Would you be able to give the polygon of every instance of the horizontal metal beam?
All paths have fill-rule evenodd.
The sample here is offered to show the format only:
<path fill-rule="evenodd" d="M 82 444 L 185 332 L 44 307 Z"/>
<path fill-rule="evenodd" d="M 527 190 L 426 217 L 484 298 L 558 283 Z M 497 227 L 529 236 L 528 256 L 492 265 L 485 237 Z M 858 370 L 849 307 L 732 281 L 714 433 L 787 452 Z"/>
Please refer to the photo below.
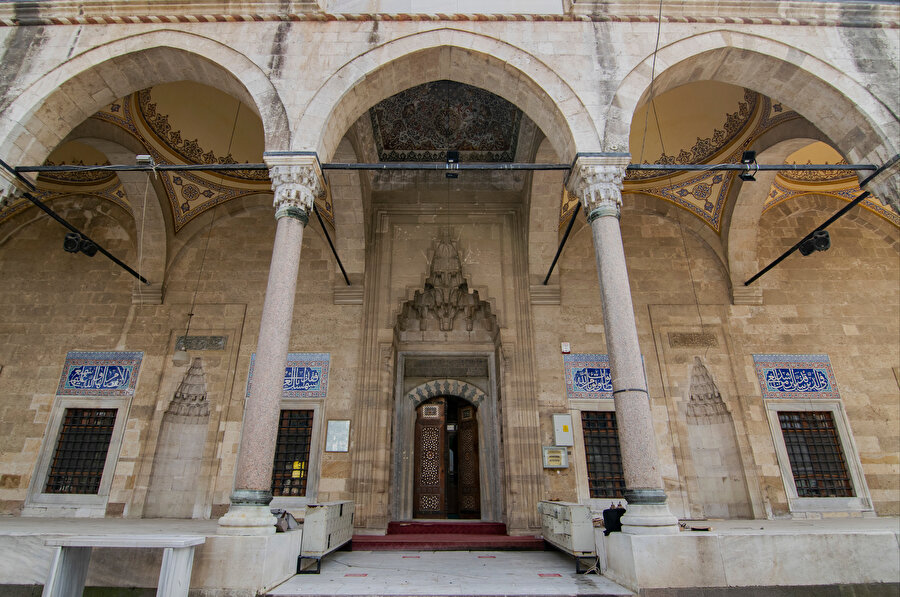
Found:
<path fill-rule="evenodd" d="M 455 163 L 433 162 L 381 162 L 377 163 L 326 163 L 321 165 L 322 170 L 351 170 L 386 171 L 390 170 L 453 171 L 528 171 L 571 170 L 571 164 L 535 163 Z M 815 171 L 874 171 L 878 167 L 872 164 L 779 164 L 775 165 L 730 163 L 717 164 L 631 164 L 626 167 L 630 171 L 667 171 L 674 172 L 697 171 Z M 36 173 L 110 171 L 211 171 L 215 172 L 245 170 L 269 170 L 265 163 L 248 163 L 244 164 L 170 164 L 148 165 L 105 165 L 89 166 L 71 165 L 49 166 L 21 166 L 14 169 L 19 173 Z"/>

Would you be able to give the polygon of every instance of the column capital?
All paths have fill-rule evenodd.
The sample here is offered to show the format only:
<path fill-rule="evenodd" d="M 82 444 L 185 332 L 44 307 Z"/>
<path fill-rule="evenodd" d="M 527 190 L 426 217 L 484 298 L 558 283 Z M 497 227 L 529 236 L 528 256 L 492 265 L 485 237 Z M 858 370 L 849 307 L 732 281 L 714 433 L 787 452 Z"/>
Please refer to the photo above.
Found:
<path fill-rule="evenodd" d="M 599 155 L 578 155 L 574 163 L 566 186 L 581 202 L 589 221 L 601 216 L 613 216 L 618 217 L 622 201 L 621 194 L 627 166 L 630 162 L 630 153 L 612 153 Z"/>
<path fill-rule="evenodd" d="M 305 225 L 308 221 L 315 199 L 325 194 L 325 180 L 316 154 L 280 153 L 264 153 L 264 160 L 268 168 L 274 194 L 274 206 L 276 210 L 275 218 L 290 217 L 300 220 Z"/>
<path fill-rule="evenodd" d="M 21 194 L 20 182 L 10 173 L 4 168 L 0 168 L 0 208 L 4 207 L 18 198 Z"/>

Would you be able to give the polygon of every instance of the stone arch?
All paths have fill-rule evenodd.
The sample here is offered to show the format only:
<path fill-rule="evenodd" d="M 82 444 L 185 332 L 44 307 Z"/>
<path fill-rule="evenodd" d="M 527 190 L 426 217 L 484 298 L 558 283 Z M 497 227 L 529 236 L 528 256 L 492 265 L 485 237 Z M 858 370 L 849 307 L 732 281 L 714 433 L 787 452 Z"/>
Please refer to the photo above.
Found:
<path fill-rule="evenodd" d="M 564 160 L 572 160 L 578 151 L 597 151 L 600 146 L 596 126 L 583 103 L 569 84 L 537 58 L 510 44 L 487 36 L 451 28 L 439 28 L 393 40 L 356 57 L 333 74 L 314 95 L 297 121 L 292 138 L 292 150 L 315 150 L 323 162 L 331 157 L 349 127 L 369 108 L 382 100 L 408 88 L 431 81 L 448 79 L 485 89 L 502 97 L 523 110 L 550 139 L 557 154 Z"/>
<path fill-rule="evenodd" d="M 889 106 L 858 82 L 819 58 L 776 40 L 740 32 L 719 30 L 707 32 L 679 40 L 660 49 L 656 57 L 656 70 L 659 74 L 653 83 L 654 94 L 660 94 L 672 88 L 698 80 L 714 80 L 751 88 L 790 106 L 823 132 L 834 146 L 852 162 L 883 163 L 897 153 L 900 128 L 895 107 Z M 620 144 L 627 146 L 631 121 L 637 107 L 648 100 L 653 56 L 649 56 L 633 68 L 620 85 L 613 99 L 603 135 L 605 146 Z"/>
<path fill-rule="evenodd" d="M 289 145 L 290 130 L 285 109 L 277 92 L 262 70 L 246 56 L 221 43 L 199 35 L 170 30 L 157 30 L 120 39 L 92 48 L 49 71 L 28 86 L 0 117 L 0 153 L 10 164 L 40 164 L 71 130 L 102 107 L 136 90 L 167 82 L 191 80 L 216 88 L 237 98 L 255 110 L 263 121 L 266 148 L 283 149 Z"/>
<path fill-rule="evenodd" d="M 760 267 L 757 256 L 760 221 L 765 203 L 776 173 L 769 171 L 757 173 L 755 182 L 744 185 L 736 179 L 734 195 L 730 199 L 731 208 L 726 240 L 727 260 L 733 301 L 761 304 L 762 296 L 758 286 L 745 287 L 743 283 L 756 273 Z M 758 161 L 768 163 L 780 163 L 789 155 L 815 139 L 796 137 L 779 141 L 767 147 L 758 148 Z"/>
<path fill-rule="evenodd" d="M 769 212 L 778 215 L 779 220 L 809 213 L 821 215 L 822 221 L 846 204 L 844 200 L 828 194 L 819 194 L 811 193 L 796 197 L 772 207 L 762 216 L 768 216 Z M 867 230 L 883 241 L 889 248 L 900 254 L 900 229 L 890 222 L 866 209 L 859 207 L 848 212 L 837 222 L 848 221 Z"/>
<path fill-rule="evenodd" d="M 449 395 L 463 399 L 477 407 L 483 403 L 486 397 L 486 393 L 476 386 L 460 380 L 452 379 L 436 379 L 423 383 L 407 392 L 406 396 L 413 404 L 414 409 L 424 402 L 438 396 Z"/>
<path fill-rule="evenodd" d="M 704 253 L 693 252 L 690 242 L 695 241 L 700 250 L 708 254 L 715 270 L 716 278 L 706 278 L 705 283 L 710 287 L 719 287 L 720 282 L 724 293 L 729 286 L 727 262 L 720 237 L 703 221 L 677 205 L 640 192 L 629 192 L 626 196 L 622 211 L 624 220 L 631 214 L 641 214 L 662 217 L 666 224 L 678 229 L 685 245 L 683 258 L 688 268 L 695 267 L 691 264 L 704 259 Z M 704 280 L 696 279 L 692 291 L 698 293 Z"/>

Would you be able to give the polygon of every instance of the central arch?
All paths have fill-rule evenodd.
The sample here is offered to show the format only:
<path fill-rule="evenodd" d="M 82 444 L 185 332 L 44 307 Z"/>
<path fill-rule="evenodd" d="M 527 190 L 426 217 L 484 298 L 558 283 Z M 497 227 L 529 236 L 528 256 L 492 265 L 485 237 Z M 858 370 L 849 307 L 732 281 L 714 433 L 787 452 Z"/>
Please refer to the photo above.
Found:
<path fill-rule="evenodd" d="M 533 55 L 498 39 L 450 28 L 441 28 L 411 35 L 383 44 L 351 60 L 330 77 L 306 106 L 294 129 L 292 150 L 316 151 L 322 161 L 330 159 L 348 128 L 367 110 L 382 100 L 411 87 L 433 81 L 447 79 L 485 89 L 513 103 L 532 119 L 550 140 L 561 160 L 572 161 L 578 151 L 596 151 L 600 144 L 595 124 L 581 100 L 569 85 Z"/>

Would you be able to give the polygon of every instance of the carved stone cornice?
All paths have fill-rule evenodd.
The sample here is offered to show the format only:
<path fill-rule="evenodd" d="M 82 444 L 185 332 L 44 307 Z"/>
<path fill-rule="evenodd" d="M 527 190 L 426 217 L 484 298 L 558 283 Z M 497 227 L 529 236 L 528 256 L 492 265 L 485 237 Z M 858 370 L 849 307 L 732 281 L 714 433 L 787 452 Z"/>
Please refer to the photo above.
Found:
<path fill-rule="evenodd" d="M 568 184 L 569 191 L 575 195 L 581 203 L 589 221 L 602 216 L 619 216 L 622 199 L 621 194 L 627 166 L 630 161 L 630 155 L 625 153 L 582 156 L 577 157 L 572 169 Z"/>
<path fill-rule="evenodd" d="M 269 172 L 274 194 L 274 206 L 276 210 L 275 218 L 291 217 L 307 223 L 316 198 L 325 195 L 325 181 L 317 157 L 313 154 L 264 154 L 265 163 L 269 166 Z"/>

